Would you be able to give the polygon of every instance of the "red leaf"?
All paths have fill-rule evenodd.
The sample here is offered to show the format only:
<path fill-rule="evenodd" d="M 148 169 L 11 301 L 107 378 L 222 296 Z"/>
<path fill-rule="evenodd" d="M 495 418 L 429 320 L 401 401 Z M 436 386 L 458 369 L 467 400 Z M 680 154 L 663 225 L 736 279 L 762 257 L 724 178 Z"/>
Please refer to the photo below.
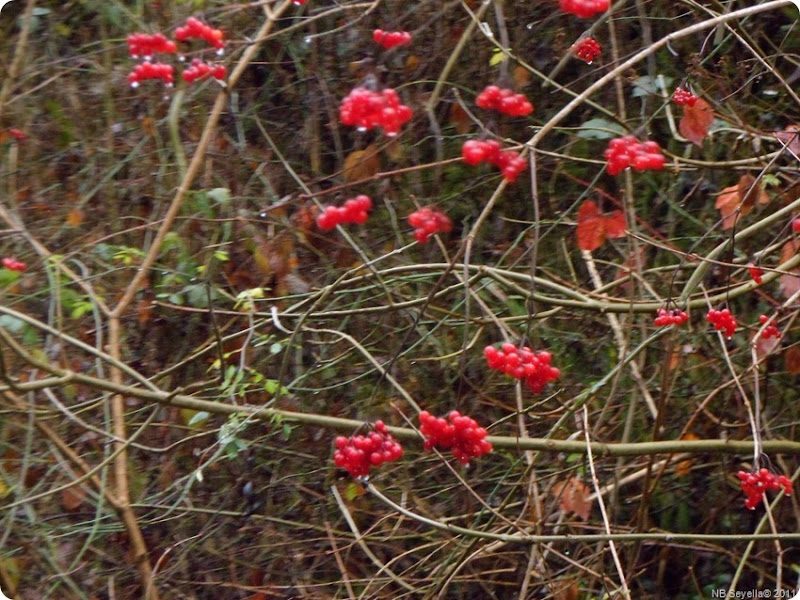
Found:
<path fill-rule="evenodd" d="M 608 216 L 602 216 L 594 201 L 588 200 L 582 203 L 578 212 L 576 233 L 578 246 L 581 250 L 592 251 L 600 247 L 608 237 L 617 238 L 625 235 L 626 225 L 624 214 L 619 210 L 612 211 Z"/>
<path fill-rule="evenodd" d="M 684 114 L 679 125 L 679 130 L 682 135 L 696 145 L 701 146 L 703 141 L 708 135 L 708 131 L 714 119 L 713 111 L 709 104 L 700 97 L 693 106 L 683 106 Z"/>

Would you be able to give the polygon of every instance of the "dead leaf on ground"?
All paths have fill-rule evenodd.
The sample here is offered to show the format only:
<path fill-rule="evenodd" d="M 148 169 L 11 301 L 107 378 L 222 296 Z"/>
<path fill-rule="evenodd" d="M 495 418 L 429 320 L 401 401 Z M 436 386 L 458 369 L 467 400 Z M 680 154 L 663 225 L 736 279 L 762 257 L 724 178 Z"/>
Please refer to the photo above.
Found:
<path fill-rule="evenodd" d="M 703 98 L 698 98 L 696 102 L 693 106 L 684 105 L 684 114 L 679 124 L 679 130 L 682 136 L 698 146 L 702 146 L 703 141 L 708 135 L 708 131 L 714 120 L 714 115 L 711 107 Z"/>
<path fill-rule="evenodd" d="M 367 179 L 378 173 L 381 167 L 379 154 L 376 146 L 371 144 L 363 150 L 354 151 L 348 155 L 344 162 L 343 169 L 343 176 L 346 183 Z"/>
<path fill-rule="evenodd" d="M 571 477 L 571 478 L 554 483 L 550 493 L 557 498 L 559 503 L 559 508 L 566 514 L 572 513 L 581 519 L 588 520 L 592 506 L 592 502 L 589 498 L 590 492 L 589 488 L 577 477 Z"/>
<path fill-rule="evenodd" d="M 727 187 L 720 191 L 714 206 L 720 211 L 723 231 L 730 229 L 736 224 L 737 220 L 749 214 L 756 203 L 763 205 L 769 203 L 769 198 L 758 180 L 750 174 L 745 174 L 740 177 L 739 181 L 736 185 Z"/>
<path fill-rule="evenodd" d="M 602 215 L 594 201 L 588 200 L 582 203 L 578 212 L 576 233 L 578 246 L 581 250 L 592 251 L 600 247 L 607 238 L 618 238 L 625 236 L 626 224 L 624 214 L 619 210 L 613 211 L 607 215 Z"/>

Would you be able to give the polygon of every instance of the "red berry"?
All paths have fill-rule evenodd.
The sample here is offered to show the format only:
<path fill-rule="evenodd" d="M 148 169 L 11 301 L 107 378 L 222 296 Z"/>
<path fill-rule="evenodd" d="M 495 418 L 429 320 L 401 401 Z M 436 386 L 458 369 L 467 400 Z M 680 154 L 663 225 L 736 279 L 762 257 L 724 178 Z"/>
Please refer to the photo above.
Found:
<path fill-rule="evenodd" d="M 800 218 L 794 218 L 791 223 L 792 229 L 794 233 L 800 233 Z"/>

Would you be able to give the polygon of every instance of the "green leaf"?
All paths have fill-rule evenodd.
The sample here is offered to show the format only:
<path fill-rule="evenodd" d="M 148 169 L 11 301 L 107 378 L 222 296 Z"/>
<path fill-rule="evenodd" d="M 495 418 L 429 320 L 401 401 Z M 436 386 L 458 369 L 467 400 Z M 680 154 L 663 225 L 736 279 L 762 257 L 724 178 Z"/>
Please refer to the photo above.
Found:
<path fill-rule="evenodd" d="M 642 76 L 633 81 L 634 89 L 632 93 L 632 97 L 643 97 L 660 94 L 662 89 L 662 81 L 663 83 L 663 88 L 670 89 L 674 78 L 662 76 L 653 77 L 649 76 Z"/>
<path fill-rule="evenodd" d="M 577 134 L 578 138 L 589 139 L 597 139 L 601 140 L 619 137 L 626 134 L 626 130 L 618 123 L 607 120 L 603 118 L 595 118 L 583 123 Z"/>
<path fill-rule="evenodd" d="M 231 193 L 229 188 L 215 188 L 207 192 L 207 197 L 211 200 L 221 205 L 225 205 L 230 204 L 231 198 Z"/>
<path fill-rule="evenodd" d="M 197 411 L 188 421 L 187 425 L 191 427 L 203 424 L 210 418 L 210 413 L 206 411 Z"/>

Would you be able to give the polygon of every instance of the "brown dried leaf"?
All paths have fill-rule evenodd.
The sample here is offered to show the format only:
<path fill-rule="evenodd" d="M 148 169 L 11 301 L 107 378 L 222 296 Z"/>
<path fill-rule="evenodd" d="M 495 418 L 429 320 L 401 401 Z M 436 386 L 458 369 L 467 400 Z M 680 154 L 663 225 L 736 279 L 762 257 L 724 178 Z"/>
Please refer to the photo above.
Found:
<path fill-rule="evenodd" d="M 524 88 L 530 84 L 532 80 L 532 76 L 530 70 L 518 64 L 513 70 L 511 76 L 514 86 L 518 89 Z"/>
<path fill-rule="evenodd" d="M 462 105 L 458 103 L 451 104 L 450 113 L 450 120 L 459 134 L 464 135 L 468 133 L 472 127 L 472 122 L 469 116 L 462 106 Z"/>
<path fill-rule="evenodd" d="M 61 504 L 63 509 L 69 512 L 75 511 L 82 505 L 85 500 L 87 495 L 85 489 L 76 485 L 62 490 L 61 495 Z"/>
<path fill-rule="evenodd" d="M 726 230 L 733 227 L 738 218 L 746 216 L 752 209 L 755 204 L 765 204 L 769 202 L 769 198 L 758 180 L 750 174 L 744 174 L 736 185 L 724 188 L 718 195 L 714 206 L 720 211 L 722 219 L 722 229 Z"/>
<path fill-rule="evenodd" d="M 67 215 L 66 220 L 67 225 L 71 227 L 75 227 L 81 225 L 84 220 L 84 214 L 82 210 L 78 207 L 73 207 Z"/>
<path fill-rule="evenodd" d="M 589 498 L 590 492 L 589 488 L 577 477 L 571 477 L 571 478 L 561 481 L 555 483 L 551 490 L 551 494 L 558 498 L 559 506 L 562 511 L 566 514 L 574 513 L 578 517 L 588 521 L 592 506 L 592 502 Z"/>
<path fill-rule="evenodd" d="M 790 346 L 784 354 L 785 363 L 787 371 L 791 374 L 796 374 L 800 373 L 800 347 L 796 346 Z"/>
<path fill-rule="evenodd" d="M 343 169 L 343 176 L 346 183 L 367 179 L 378 173 L 381 167 L 377 146 L 371 144 L 364 150 L 355 151 L 348 155 L 344 162 Z"/>
<path fill-rule="evenodd" d="M 690 472 L 693 461 L 692 459 L 687 459 L 677 463 L 675 466 L 675 475 L 678 477 L 682 477 L 688 475 Z M 695 441 L 701 439 L 697 435 L 692 432 L 688 432 L 682 436 L 681 440 Z"/>
<path fill-rule="evenodd" d="M 800 271 L 795 269 L 779 277 L 779 285 L 782 292 L 786 297 L 790 297 L 800 289 Z M 782 264 L 792 258 L 800 249 L 800 242 L 794 240 L 790 240 L 782 247 L 780 259 Z"/>
<path fill-rule="evenodd" d="M 796 155 L 800 156 L 800 124 L 788 125 L 784 130 L 776 132 L 775 133 L 776 138 L 785 144 L 788 150 Z"/>
<path fill-rule="evenodd" d="M 693 106 L 684 106 L 684 114 L 679 124 L 679 130 L 681 134 L 690 141 L 698 146 L 702 146 L 703 141 L 708 135 L 708 131 L 714 119 L 713 111 L 710 105 L 702 98 L 698 98 L 696 102 Z"/>

